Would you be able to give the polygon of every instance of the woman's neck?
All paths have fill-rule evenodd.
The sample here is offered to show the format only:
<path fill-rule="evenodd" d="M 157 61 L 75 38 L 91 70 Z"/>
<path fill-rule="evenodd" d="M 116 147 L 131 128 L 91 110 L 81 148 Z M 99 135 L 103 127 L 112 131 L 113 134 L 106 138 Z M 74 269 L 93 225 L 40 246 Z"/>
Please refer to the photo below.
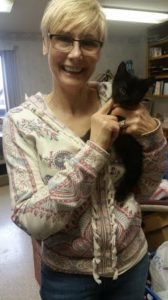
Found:
<path fill-rule="evenodd" d="M 53 90 L 47 97 L 47 103 L 52 110 L 65 112 L 67 114 L 72 115 L 76 115 L 83 114 L 85 110 L 86 112 L 88 105 L 86 104 L 89 104 L 88 101 L 90 90 L 87 84 L 85 86 L 79 89 L 60 89 L 62 88 L 57 86 L 57 87 L 53 89 Z"/>

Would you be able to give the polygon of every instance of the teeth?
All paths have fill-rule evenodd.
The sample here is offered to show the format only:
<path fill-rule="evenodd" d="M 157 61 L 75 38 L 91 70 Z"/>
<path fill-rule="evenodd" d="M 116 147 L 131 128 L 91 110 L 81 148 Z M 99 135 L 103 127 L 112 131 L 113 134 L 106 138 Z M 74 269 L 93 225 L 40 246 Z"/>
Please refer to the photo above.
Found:
<path fill-rule="evenodd" d="M 78 67 L 64 66 L 64 70 L 69 72 L 73 72 L 78 73 L 82 71 L 82 68 Z"/>

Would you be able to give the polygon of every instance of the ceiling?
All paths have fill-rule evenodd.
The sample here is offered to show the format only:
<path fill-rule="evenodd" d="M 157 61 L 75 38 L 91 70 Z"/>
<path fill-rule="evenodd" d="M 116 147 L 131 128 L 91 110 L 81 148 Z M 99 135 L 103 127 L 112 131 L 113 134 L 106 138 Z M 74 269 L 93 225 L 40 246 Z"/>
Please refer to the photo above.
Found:
<path fill-rule="evenodd" d="M 100 0 L 99 2 L 103 4 L 105 6 L 109 6 L 116 7 L 121 8 L 119 7 L 125 8 L 143 10 L 155 11 L 164 12 L 168 12 L 168 0 L 115 0 L 117 1 L 109 0 Z"/>
<path fill-rule="evenodd" d="M 45 7 L 49 0 L 15 0 L 14 6 L 11 14 L 0 13 L 0 32 L 13 32 L 36 33 L 40 31 L 40 21 Z M 99 0 L 102 5 L 107 6 L 128 8 L 144 10 L 164 12 L 168 12 L 168 0 L 115 0 L 117 1 L 109 0 Z M 113 30 L 117 33 L 124 32 L 137 34 L 146 29 L 150 24 L 137 24 L 131 25 L 134 23 L 118 22 L 111 21 L 109 25 L 113 26 Z"/>

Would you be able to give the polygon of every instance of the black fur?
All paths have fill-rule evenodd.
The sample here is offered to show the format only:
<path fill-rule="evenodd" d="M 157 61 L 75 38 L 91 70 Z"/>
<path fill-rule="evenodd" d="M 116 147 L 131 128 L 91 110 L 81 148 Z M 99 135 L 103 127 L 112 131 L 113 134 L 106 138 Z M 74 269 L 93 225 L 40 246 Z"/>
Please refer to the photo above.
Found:
<path fill-rule="evenodd" d="M 128 134 L 121 132 L 115 142 L 114 147 L 117 153 L 121 159 L 123 163 L 125 168 L 125 172 L 116 187 L 115 201 L 119 202 L 124 201 L 129 194 L 133 192 L 142 174 L 143 164 L 143 150 L 141 145 L 137 142 L 135 138 Z M 121 62 L 115 75 L 112 85 L 112 95 L 114 103 L 118 104 L 122 107 L 128 109 L 135 109 L 138 104 L 142 101 L 144 96 L 154 81 L 151 79 L 140 79 L 134 76 L 127 71 L 125 63 Z"/>

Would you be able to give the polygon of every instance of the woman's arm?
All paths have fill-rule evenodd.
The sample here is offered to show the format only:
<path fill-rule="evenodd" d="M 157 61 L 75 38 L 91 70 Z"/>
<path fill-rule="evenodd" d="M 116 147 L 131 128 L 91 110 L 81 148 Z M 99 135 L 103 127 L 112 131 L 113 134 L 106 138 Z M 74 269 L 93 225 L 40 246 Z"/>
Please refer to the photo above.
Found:
<path fill-rule="evenodd" d="M 89 201 L 89 197 L 95 182 L 95 179 L 99 171 L 104 165 L 109 157 L 108 153 L 90 141 L 71 159 L 66 164 L 64 170 L 56 171 L 55 175 L 49 180 L 46 186 L 41 177 L 38 164 L 37 153 L 33 140 L 26 139 L 9 114 L 4 120 L 3 131 L 3 140 L 4 152 L 9 176 L 11 197 L 13 210 L 12 218 L 15 223 L 29 234 L 38 239 L 45 239 L 49 236 L 63 229 L 70 219 L 74 209 L 82 205 L 85 201 Z"/>
<path fill-rule="evenodd" d="M 166 138 L 164 137 L 160 122 L 158 120 L 158 127 L 153 131 L 149 133 L 138 138 L 138 140 L 143 146 L 144 151 L 143 153 L 144 157 L 143 166 L 143 172 L 142 177 L 137 188 L 136 195 L 137 200 L 140 201 L 147 201 L 153 194 L 159 185 L 162 179 L 167 166 L 167 160 L 166 158 L 168 150 Z"/>

